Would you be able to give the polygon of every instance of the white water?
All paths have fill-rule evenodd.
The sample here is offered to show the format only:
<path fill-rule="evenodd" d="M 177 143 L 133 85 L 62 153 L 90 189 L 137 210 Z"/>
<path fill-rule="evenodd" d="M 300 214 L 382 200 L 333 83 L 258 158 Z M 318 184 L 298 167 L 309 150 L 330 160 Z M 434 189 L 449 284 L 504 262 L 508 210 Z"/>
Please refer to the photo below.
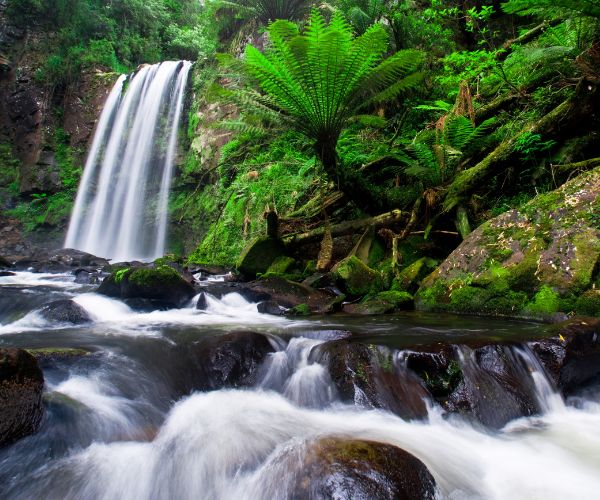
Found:
<path fill-rule="evenodd" d="M 131 77 L 123 95 L 126 76 L 120 77 L 109 96 L 99 121 L 77 196 L 64 247 L 75 248 L 118 261 L 133 260 L 149 260 L 163 255 L 166 237 L 168 197 L 177 145 L 178 127 L 182 111 L 186 83 L 191 66 L 190 62 L 167 61 L 153 66 L 144 66 Z"/>
<path fill-rule="evenodd" d="M 186 309 L 137 313 L 121 302 L 91 293 L 81 293 L 73 299 L 93 315 L 93 344 L 104 350 L 102 364 L 87 370 L 72 368 L 60 381 L 47 380 L 48 397 L 63 394 L 87 409 L 79 413 L 77 424 L 92 434 L 86 443 L 56 455 L 43 448 L 36 452 L 37 440 L 54 431 L 47 428 L 9 448 L 13 454 L 4 459 L 0 449 L 0 477 L 9 458 L 15 465 L 3 478 L 23 477 L 5 498 L 152 499 L 284 499 L 292 497 L 293 479 L 311 442 L 326 435 L 372 440 L 398 445 L 423 461 L 436 479 L 439 498 L 501 500 L 560 499 L 595 500 L 600 490 L 600 398 L 598 393 L 579 398 L 577 407 L 566 404 L 553 389 L 534 353 L 523 347 L 511 351 L 524 367 L 540 403 L 541 415 L 513 421 L 499 431 L 485 430 L 459 418 L 445 419 L 439 406 L 430 407 L 428 420 L 407 422 L 392 414 L 340 403 L 325 367 L 311 359 L 311 350 L 331 337 L 276 339 L 280 349 L 266 359 L 257 388 L 242 391 L 226 390 L 192 394 L 174 403 L 166 417 L 146 399 L 148 392 L 156 392 L 157 381 L 126 356 L 110 353 L 122 341 L 103 344 L 107 336 L 124 336 L 122 340 L 142 348 L 163 327 L 181 328 L 200 325 L 275 326 L 282 328 L 299 323 L 258 313 L 255 306 L 234 293 L 219 300 L 209 296 L 207 311 L 196 311 L 194 299 Z M 1 284 L 35 286 L 36 278 L 25 272 L 0 279 Z M 72 279 L 40 276 L 36 283 L 71 291 Z M 38 326 L 40 338 L 57 325 Z M 395 353 L 396 362 L 402 362 L 403 353 Z M 154 412 L 155 417 L 146 422 L 145 415 Z M 70 331 L 64 339 L 78 335 Z M 11 334 L 24 331 L 14 327 Z M 30 465 L 40 459 L 41 465 Z"/>

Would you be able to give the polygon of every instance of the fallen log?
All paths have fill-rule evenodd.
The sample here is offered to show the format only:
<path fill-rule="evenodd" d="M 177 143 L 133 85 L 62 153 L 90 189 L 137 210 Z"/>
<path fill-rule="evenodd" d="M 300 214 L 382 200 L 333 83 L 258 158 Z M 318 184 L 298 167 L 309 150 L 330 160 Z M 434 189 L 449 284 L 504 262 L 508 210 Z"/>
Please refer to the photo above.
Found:
<path fill-rule="evenodd" d="M 577 162 L 557 165 L 558 164 L 553 164 L 552 167 L 554 170 L 561 173 L 578 170 L 585 171 L 600 166 L 600 157 Z"/>
<path fill-rule="evenodd" d="M 392 210 L 392 211 L 371 217 L 344 222 L 330 226 L 331 236 L 336 237 L 360 232 L 364 232 L 367 227 L 372 226 L 379 228 L 390 226 L 403 220 L 410 215 L 400 210 Z M 310 242 L 321 240 L 325 233 L 327 227 L 323 225 L 311 230 L 305 232 L 293 234 L 283 237 L 283 241 L 287 246 L 304 244 Z"/>

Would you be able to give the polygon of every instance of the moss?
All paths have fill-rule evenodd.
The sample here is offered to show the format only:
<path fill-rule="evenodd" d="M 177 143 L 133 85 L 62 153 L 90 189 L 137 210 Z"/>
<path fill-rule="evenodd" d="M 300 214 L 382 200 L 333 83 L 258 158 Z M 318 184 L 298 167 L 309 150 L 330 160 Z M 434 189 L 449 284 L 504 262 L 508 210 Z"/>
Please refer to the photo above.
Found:
<path fill-rule="evenodd" d="M 462 380 L 463 376 L 460 365 L 456 360 L 451 360 L 445 371 L 432 374 L 426 371 L 421 372 L 419 374 L 424 381 L 427 387 L 433 396 L 440 399 L 448 397 L 458 386 Z"/>
<path fill-rule="evenodd" d="M 306 316 L 311 314 L 311 311 L 309 305 L 305 303 L 302 303 L 288 310 L 287 313 L 288 315 L 297 316 Z"/>
<path fill-rule="evenodd" d="M 169 266 L 162 265 L 155 268 L 139 268 L 135 269 L 127 276 L 130 283 L 140 286 L 149 287 L 155 287 L 170 283 L 178 283 L 183 279 L 177 271 Z"/>
<path fill-rule="evenodd" d="M 585 292 L 579 297 L 577 299 L 575 303 L 575 309 L 578 314 L 592 316 L 600 316 L 600 290 L 592 289 Z"/>
<path fill-rule="evenodd" d="M 395 309 L 412 309 L 414 302 L 413 297 L 410 293 L 402 291 L 397 291 L 391 290 L 387 291 L 381 292 L 375 295 L 374 299 L 387 302 L 394 305 Z"/>
<path fill-rule="evenodd" d="M 384 245 L 379 238 L 374 238 L 371 247 L 369 251 L 368 260 L 368 267 L 374 267 L 385 258 L 386 250 Z"/>
<path fill-rule="evenodd" d="M 525 310 L 528 312 L 541 315 L 551 315 L 559 311 L 561 306 L 559 294 L 554 289 L 547 285 L 543 285 L 534 296 L 532 301 L 526 305 Z"/>
<path fill-rule="evenodd" d="M 277 258 L 284 256 L 286 250 L 284 244 L 278 239 L 265 237 L 261 237 L 254 240 L 245 250 L 241 255 L 236 266 L 239 271 L 248 278 L 252 278 L 256 277 L 257 273 L 265 273 Z"/>
<path fill-rule="evenodd" d="M 118 284 L 122 282 L 126 275 L 132 271 L 132 269 L 130 268 L 122 268 L 117 270 L 114 274 L 114 282 Z"/>
<path fill-rule="evenodd" d="M 294 259 L 287 256 L 282 255 L 277 257 L 276 257 L 269 267 L 266 272 L 267 274 L 271 273 L 276 274 L 285 274 L 290 272 L 294 268 L 296 263 Z"/>
<path fill-rule="evenodd" d="M 57 348 L 50 347 L 46 348 L 37 348 L 25 349 L 36 358 L 57 357 L 72 357 L 87 356 L 90 352 L 83 349 L 55 347 Z"/>
<path fill-rule="evenodd" d="M 425 278 L 437 265 L 439 261 L 426 257 L 422 257 L 403 269 L 398 276 L 393 282 L 391 286 L 392 290 L 403 291 L 410 291 L 415 292 L 423 278 Z"/>
<path fill-rule="evenodd" d="M 573 244 L 575 249 L 575 255 L 569 264 L 573 274 L 573 285 L 571 291 L 574 293 L 579 293 L 591 286 L 594 273 L 597 263 L 600 259 L 600 240 L 597 229 L 588 228 L 590 229 L 577 234 L 573 240 Z"/>
<path fill-rule="evenodd" d="M 381 274 L 366 266 L 361 260 L 354 256 L 351 256 L 338 263 L 333 271 L 347 293 L 353 296 L 361 296 L 380 292 L 383 288 L 383 280 Z"/>

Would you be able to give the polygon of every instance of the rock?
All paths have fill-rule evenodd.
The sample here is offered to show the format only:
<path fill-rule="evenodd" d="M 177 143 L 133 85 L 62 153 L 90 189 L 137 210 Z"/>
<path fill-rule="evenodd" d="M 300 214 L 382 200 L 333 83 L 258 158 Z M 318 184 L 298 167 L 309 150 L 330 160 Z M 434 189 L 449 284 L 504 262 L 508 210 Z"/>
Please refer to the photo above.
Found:
<path fill-rule="evenodd" d="M 555 191 L 537 196 L 518 210 L 511 210 L 479 226 L 463 242 L 435 271 L 424 280 L 415 297 L 417 309 L 524 317 L 553 320 L 574 310 L 577 299 L 597 285 L 600 256 L 600 229 L 595 221 L 594 214 L 600 213 L 600 168 L 596 168 L 571 180 Z"/>
<path fill-rule="evenodd" d="M 537 414 L 539 410 L 535 387 L 526 366 L 516 359 L 509 347 L 500 345 L 489 345 L 473 350 L 461 346 L 461 354 L 463 358 L 461 365 L 462 379 L 458 386 L 443 403 L 445 409 L 450 413 L 457 413 L 475 420 L 492 429 L 499 429 L 515 418 Z"/>
<path fill-rule="evenodd" d="M 575 309 L 577 313 L 582 315 L 589 316 L 600 316 L 600 289 L 592 289 L 583 293 L 577 300 L 575 305 Z"/>
<path fill-rule="evenodd" d="M 248 279 L 255 279 L 258 273 L 265 273 L 277 258 L 285 256 L 286 252 L 285 246 L 281 240 L 277 238 L 262 237 L 255 240 L 246 248 L 239 258 L 236 268 L 242 275 Z"/>
<path fill-rule="evenodd" d="M 114 272 L 102 282 L 97 292 L 112 297 L 123 299 L 143 299 L 150 302 L 153 307 L 160 307 L 173 308 L 182 307 L 196 294 L 193 286 L 189 283 L 174 269 L 167 265 L 154 268 L 148 267 L 127 267 Z"/>
<path fill-rule="evenodd" d="M 269 277 L 246 284 L 238 289 L 239 293 L 249 300 L 258 300 L 260 301 L 271 300 L 286 308 L 293 308 L 302 304 L 306 304 L 309 312 L 320 312 L 326 308 L 335 295 L 325 290 L 317 290 L 307 286 L 278 277 Z"/>
<path fill-rule="evenodd" d="M 414 294 L 418 289 L 422 280 L 436 268 L 438 264 L 437 260 L 426 257 L 422 257 L 405 268 L 400 272 L 397 278 L 393 280 L 392 288 L 393 290 L 404 291 Z"/>
<path fill-rule="evenodd" d="M 408 310 L 413 309 L 413 298 L 408 292 L 394 291 L 393 290 L 379 293 L 373 296 L 369 296 L 359 303 L 344 304 L 343 311 L 351 314 L 368 315 L 374 315 L 385 314 L 401 310 Z"/>
<path fill-rule="evenodd" d="M 16 274 L 16 273 L 8 271 L 0 271 L 0 277 L 4 277 L 15 276 Z"/>
<path fill-rule="evenodd" d="M 9 268 L 13 267 L 13 265 L 10 261 L 5 258 L 1 256 L 0 257 L 0 268 Z"/>
<path fill-rule="evenodd" d="M 434 499 L 436 486 L 435 481 L 425 465 L 418 459 L 409 453 L 397 447 L 385 443 L 332 437 L 320 439 L 307 445 L 302 461 L 302 468 L 295 473 L 294 481 L 289 490 L 290 498 L 297 499 L 313 498 L 346 499 L 376 499 L 421 500 Z"/>
<path fill-rule="evenodd" d="M 342 400 L 362 406 L 389 410 L 405 419 L 418 419 L 427 417 L 426 401 L 432 399 L 421 380 L 411 372 L 403 367 L 396 366 L 393 362 L 391 353 L 385 349 L 346 340 L 326 342 L 316 348 L 315 356 L 317 360 L 325 364 Z"/>
<path fill-rule="evenodd" d="M 283 255 L 281 255 L 274 260 L 269 267 L 266 272 L 266 274 L 271 274 L 280 275 L 289 273 L 293 271 L 296 266 L 296 262 L 293 258 Z"/>
<path fill-rule="evenodd" d="M 42 372 L 39 368 L 35 359 L 32 355 L 21 349 L 7 348 L 0 348 L 0 446 L 8 444 L 20 438 L 36 432 L 42 419 L 44 411 L 42 403 L 42 395 L 44 380 Z"/>
<path fill-rule="evenodd" d="M 39 314 L 48 321 L 59 323 L 82 324 L 91 322 L 92 320 L 87 311 L 77 303 L 67 299 L 63 299 L 52 302 L 45 305 L 40 309 Z"/>
<path fill-rule="evenodd" d="M 354 255 L 341 261 L 335 265 L 332 271 L 336 277 L 338 283 L 341 289 L 350 296 L 356 297 L 380 292 L 383 288 L 383 280 L 380 273 L 370 268 Z"/>
<path fill-rule="evenodd" d="M 271 300 L 267 301 L 264 301 L 257 304 L 257 309 L 259 313 L 263 313 L 268 314 L 280 316 L 284 314 L 285 309 L 280 306 L 277 302 Z"/>
<path fill-rule="evenodd" d="M 600 319 L 587 318 L 585 319 L 574 319 L 555 326 L 555 335 L 541 340 L 530 342 L 529 345 L 541 362 L 551 379 L 565 396 L 574 392 L 600 375 Z"/>
<path fill-rule="evenodd" d="M 192 356 L 192 364 L 191 371 L 194 389 L 201 390 L 214 390 L 226 387 L 234 387 L 247 386 L 252 384 L 258 368 L 266 356 L 275 350 L 266 336 L 258 333 L 241 331 L 207 338 L 202 340 L 190 348 L 186 346 L 185 350 Z"/>
<path fill-rule="evenodd" d="M 46 347 L 44 348 L 30 348 L 26 349 L 27 352 L 36 358 L 38 362 L 51 361 L 62 359 L 77 358 L 90 355 L 90 351 L 83 349 L 59 347 Z"/>
<path fill-rule="evenodd" d="M 75 277 L 75 282 L 81 284 L 99 284 L 101 281 L 101 274 L 95 271 L 88 270 L 81 268 L 74 271 Z"/>
<path fill-rule="evenodd" d="M 200 292 L 196 305 L 196 309 L 199 310 L 206 310 L 207 306 L 207 304 L 206 293 L 202 292 L 201 294 Z"/>

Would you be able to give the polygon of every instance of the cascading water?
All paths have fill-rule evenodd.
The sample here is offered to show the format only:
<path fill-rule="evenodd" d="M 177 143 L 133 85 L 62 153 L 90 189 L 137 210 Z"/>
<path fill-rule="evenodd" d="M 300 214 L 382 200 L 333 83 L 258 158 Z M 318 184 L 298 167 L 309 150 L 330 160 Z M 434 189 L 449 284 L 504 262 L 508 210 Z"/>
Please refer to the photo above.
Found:
<path fill-rule="evenodd" d="M 120 301 L 96 294 L 93 286 L 74 283 L 74 276 L 22 272 L 0 278 L 0 345 L 33 348 L 60 346 L 91 351 L 88 355 L 60 356 L 43 361 L 46 414 L 39 432 L 0 449 L 0 498 L 95 499 L 299 499 L 295 485 L 313 443 L 323 437 L 377 441 L 402 448 L 422 460 L 436 480 L 438 499 L 595 499 L 600 488 L 600 436 L 600 385 L 594 380 L 586 390 L 564 401 L 529 343 L 518 342 L 469 348 L 466 341 L 499 333 L 489 320 L 460 318 L 461 327 L 431 327 L 439 318 L 415 316 L 418 326 L 410 325 L 410 316 L 362 319 L 369 336 L 349 334 L 343 319 L 334 317 L 297 320 L 258 313 L 257 306 L 234 292 L 217 299 L 206 290 L 206 309 L 198 310 L 194 299 L 185 308 L 147 312 L 137 311 Z M 385 342 L 396 328 L 404 341 L 410 329 L 418 329 L 419 347 L 459 338 L 457 362 L 463 379 L 456 393 L 472 392 L 479 420 L 457 413 L 448 414 L 438 400 L 428 399 L 424 416 L 404 419 L 369 404 L 368 398 L 349 400 L 338 385 L 341 368 L 345 377 L 354 374 L 355 385 L 381 369 L 381 379 L 410 389 L 420 350 L 379 345 L 368 362 L 360 356 L 358 365 L 339 363 L 336 368 L 327 361 L 327 347 L 343 348 L 355 341 Z M 257 368 L 251 385 L 237 390 L 223 388 L 205 392 L 193 392 L 194 373 L 205 373 L 195 357 L 186 354 L 201 353 L 202 339 L 241 330 L 265 333 L 273 349 Z M 89 314 L 91 322 L 84 326 L 50 321 L 39 314 L 50 294 L 54 300 L 71 298 Z M 481 418 L 489 419 L 513 406 L 516 391 L 522 400 L 531 402 L 531 412 L 522 411 L 502 426 L 482 426 Z M 531 324 L 506 322 L 505 330 L 531 337 Z"/>
<path fill-rule="evenodd" d="M 74 248 L 119 261 L 138 259 L 149 260 L 163 255 L 166 236 L 168 199 L 178 135 L 178 126 L 182 112 L 186 83 L 192 63 L 185 61 L 169 61 L 150 66 L 144 66 L 128 80 L 127 76 L 121 76 L 110 93 L 100 118 L 79 188 L 64 247 Z"/>

